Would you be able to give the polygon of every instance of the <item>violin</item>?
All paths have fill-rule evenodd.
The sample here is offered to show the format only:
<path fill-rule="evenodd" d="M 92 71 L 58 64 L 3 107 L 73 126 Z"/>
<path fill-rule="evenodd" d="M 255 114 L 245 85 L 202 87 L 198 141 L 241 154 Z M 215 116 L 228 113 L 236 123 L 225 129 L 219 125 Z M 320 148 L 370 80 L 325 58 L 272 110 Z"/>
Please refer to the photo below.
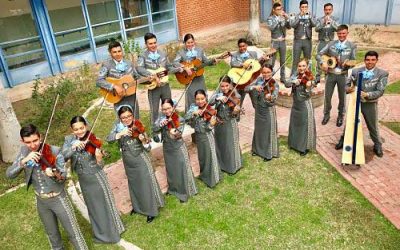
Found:
<path fill-rule="evenodd" d="M 301 79 L 300 84 L 306 86 L 304 87 L 308 87 L 306 85 L 308 81 L 313 81 L 315 79 L 311 71 L 307 70 L 303 73 L 305 74 L 299 74 L 297 79 Z"/>
<path fill-rule="evenodd" d="M 275 90 L 275 86 L 276 82 L 274 78 L 270 78 L 270 79 L 264 81 L 263 86 L 263 91 L 264 97 L 268 100 L 266 101 L 272 102 L 272 95 Z M 267 96 L 269 93 L 270 97 L 268 99 Z"/>
<path fill-rule="evenodd" d="M 40 166 L 41 170 L 45 172 L 47 176 L 53 178 L 58 182 L 63 182 L 66 178 L 60 174 L 62 173 L 55 167 L 56 163 L 56 156 L 52 153 L 51 146 L 47 144 L 43 143 L 42 143 L 38 151 L 42 153 L 41 154 L 39 161 L 37 162 L 30 160 L 27 164 L 31 166 Z"/>
<path fill-rule="evenodd" d="M 167 129 L 169 130 L 170 136 L 173 139 L 178 139 L 182 138 L 182 134 L 177 130 L 180 126 L 180 120 L 179 115 L 175 112 L 169 117 L 167 117 L 168 121 L 168 122 L 166 125 Z"/>
<path fill-rule="evenodd" d="M 240 98 L 238 98 L 233 92 L 232 94 L 233 90 L 230 90 L 226 93 L 224 93 L 224 96 L 228 97 L 227 102 L 226 100 L 226 104 L 229 105 L 227 106 L 233 110 L 236 106 L 240 105 L 241 101 L 240 103 Z"/>
<path fill-rule="evenodd" d="M 96 149 L 101 149 L 102 145 L 102 141 L 97 138 L 94 134 L 89 131 L 87 131 L 85 135 L 81 138 L 79 138 L 79 141 L 85 141 L 86 143 L 84 150 L 90 154 L 93 155 L 95 155 Z M 101 152 L 103 155 L 107 155 L 107 153 L 105 151 L 101 150 Z"/>
<path fill-rule="evenodd" d="M 137 139 L 143 143 L 146 144 L 150 143 L 150 137 L 149 139 L 146 133 L 145 128 L 142 123 L 138 120 L 135 119 L 132 123 L 132 124 L 128 126 L 132 133 L 131 137 L 134 139 Z M 138 137 L 142 134 L 143 138 Z"/>
<path fill-rule="evenodd" d="M 217 111 L 208 104 L 207 105 L 205 109 L 204 107 L 200 109 L 202 112 L 202 114 L 200 115 L 205 121 L 210 122 L 211 118 L 214 117 L 216 118 L 216 123 L 222 123 L 222 122 L 219 117 L 215 116 L 217 115 Z"/>

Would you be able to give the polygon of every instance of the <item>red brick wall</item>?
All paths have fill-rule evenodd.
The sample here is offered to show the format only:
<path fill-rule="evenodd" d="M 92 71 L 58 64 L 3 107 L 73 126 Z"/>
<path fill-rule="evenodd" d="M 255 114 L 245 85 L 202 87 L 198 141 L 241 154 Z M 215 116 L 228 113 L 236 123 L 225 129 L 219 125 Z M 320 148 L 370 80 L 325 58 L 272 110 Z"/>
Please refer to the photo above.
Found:
<path fill-rule="evenodd" d="M 223 25 L 249 20 L 249 12 L 250 0 L 176 0 L 176 4 L 178 23 L 180 38 L 186 33 L 196 33 L 196 30 L 202 30 L 213 27 Z"/>

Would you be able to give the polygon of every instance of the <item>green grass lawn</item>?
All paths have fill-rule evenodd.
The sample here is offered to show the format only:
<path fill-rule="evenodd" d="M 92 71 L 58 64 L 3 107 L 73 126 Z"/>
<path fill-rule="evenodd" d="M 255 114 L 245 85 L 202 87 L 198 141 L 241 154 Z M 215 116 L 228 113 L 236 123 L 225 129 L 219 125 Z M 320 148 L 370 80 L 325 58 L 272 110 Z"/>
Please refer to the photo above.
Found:
<path fill-rule="evenodd" d="M 400 135 L 400 122 L 382 122 L 383 124 L 396 133 Z"/>
<path fill-rule="evenodd" d="M 281 158 L 266 163 L 257 157 L 253 157 L 249 154 L 244 154 L 244 168 L 234 176 L 224 175 L 224 179 L 215 189 L 210 189 L 198 180 L 199 194 L 190 199 L 188 203 L 182 204 L 173 196 L 166 196 L 166 207 L 162 208 L 159 216 L 152 224 L 146 224 L 144 215 L 122 216 L 127 229 L 122 237 L 144 249 L 306 249 L 397 249 L 400 244 L 400 232 L 389 222 L 354 188 L 331 166 L 317 154 L 311 154 L 306 157 L 301 157 L 296 153 L 287 149 L 287 143 L 281 142 Z M 16 192 L 0 197 L 0 223 L 8 227 L 0 227 L 0 243 L 3 249 L 41 249 L 48 244 L 35 210 L 35 204 L 32 191 L 27 192 L 22 188 Z M 92 245 L 90 241 L 90 231 L 88 223 L 79 215 L 79 223 L 83 229 L 86 239 L 93 249 L 112 249 L 117 246 Z M 67 236 L 63 234 L 65 242 Z"/>
<path fill-rule="evenodd" d="M 19 250 L 28 249 L 32 250 L 51 249 L 42 224 L 37 214 L 36 203 L 32 189 L 28 193 L 25 188 L 21 188 L 14 192 L 7 194 L 0 198 L 0 222 L 2 226 L 0 228 L 0 239 L 1 249 L 12 249 Z M 81 230 L 90 249 L 123 249 L 116 245 L 102 245 L 93 243 L 91 233 L 91 228 L 89 223 L 78 213 L 76 213 Z M 67 234 L 61 229 L 62 236 L 66 249 L 73 249 L 72 245 L 68 242 Z"/>
<path fill-rule="evenodd" d="M 400 94 L 400 80 L 398 81 L 397 81 L 388 85 L 385 89 L 385 94 Z"/>

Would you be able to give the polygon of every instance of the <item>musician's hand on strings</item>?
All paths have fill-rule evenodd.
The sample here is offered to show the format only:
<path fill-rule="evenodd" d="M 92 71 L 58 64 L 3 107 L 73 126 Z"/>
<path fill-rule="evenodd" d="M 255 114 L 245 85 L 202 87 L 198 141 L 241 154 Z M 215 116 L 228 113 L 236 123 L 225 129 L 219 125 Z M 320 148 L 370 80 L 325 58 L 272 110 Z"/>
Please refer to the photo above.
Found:
<path fill-rule="evenodd" d="M 118 85 L 114 85 L 113 87 L 114 89 L 117 94 L 118 95 L 120 96 L 124 96 L 124 92 L 125 92 L 124 88 Z"/>
<path fill-rule="evenodd" d="M 168 124 L 169 120 L 168 119 L 164 119 L 161 121 L 160 122 L 161 127 L 166 126 Z"/>
<path fill-rule="evenodd" d="M 258 86 L 253 86 L 252 88 L 259 92 L 261 92 L 263 90 L 263 86 L 257 85 Z"/>
<path fill-rule="evenodd" d="M 248 69 L 251 65 L 251 62 L 246 61 L 242 64 L 244 69 Z"/>
<path fill-rule="evenodd" d="M 216 98 L 217 100 L 223 102 L 221 103 L 226 103 L 228 99 L 226 96 L 221 96 Z"/>
<path fill-rule="evenodd" d="M 40 158 L 40 153 L 38 152 L 33 151 L 29 153 L 26 157 L 21 160 L 21 164 L 24 165 L 31 160 L 35 162 L 39 162 Z"/>
<path fill-rule="evenodd" d="M 161 81 L 159 77 L 155 74 L 154 73 L 153 78 L 157 83 L 157 87 L 160 87 L 161 83 Z"/>
<path fill-rule="evenodd" d="M 349 87 L 346 88 L 346 93 L 349 94 L 355 91 L 355 87 L 353 86 Z"/>
<path fill-rule="evenodd" d="M 296 86 L 299 86 L 301 83 L 301 79 L 296 79 L 294 83 L 295 83 Z"/>
<path fill-rule="evenodd" d="M 102 161 L 103 157 L 103 153 L 101 149 L 97 148 L 96 147 L 95 154 L 95 155 L 97 163 L 100 163 Z"/>
<path fill-rule="evenodd" d="M 326 72 L 328 71 L 328 67 L 327 63 L 322 63 L 321 66 L 321 71 L 322 69 L 325 73 Z"/>
<path fill-rule="evenodd" d="M 45 170 L 45 172 L 46 176 L 51 177 L 53 177 L 55 175 L 52 169 L 53 168 L 47 167 Z"/>
<path fill-rule="evenodd" d="M 368 93 L 363 91 L 361 91 L 361 97 L 365 99 L 366 98 L 368 98 Z"/>
<path fill-rule="evenodd" d="M 116 134 L 116 138 L 117 140 L 124 136 L 132 136 L 132 131 L 129 129 L 127 128 L 125 129 L 120 132 Z"/>
<path fill-rule="evenodd" d="M 217 122 L 217 120 L 216 116 L 212 116 L 210 120 L 210 124 L 211 126 L 215 126 Z"/>
<path fill-rule="evenodd" d="M 308 88 L 310 88 L 312 86 L 312 82 L 311 81 L 307 81 L 306 86 Z"/>
<path fill-rule="evenodd" d="M 86 145 L 85 141 L 78 141 L 75 143 L 73 143 L 72 148 L 73 151 L 79 150 L 83 150 L 84 149 Z"/>
<path fill-rule="evenodd" d="M 190 76 L 193 74 L 193 73 L 191 69 L 190 68 L 186 68 L 184 69 L 189 77 Z"/>

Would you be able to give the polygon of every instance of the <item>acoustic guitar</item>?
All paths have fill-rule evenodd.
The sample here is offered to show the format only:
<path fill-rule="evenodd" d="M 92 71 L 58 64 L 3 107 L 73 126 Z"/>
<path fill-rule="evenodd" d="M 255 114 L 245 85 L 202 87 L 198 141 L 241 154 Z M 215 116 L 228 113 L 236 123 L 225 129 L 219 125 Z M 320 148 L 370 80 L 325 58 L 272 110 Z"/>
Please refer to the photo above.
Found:
<path fill-rule="evenodd" d="M 137 84 L 148 82 L 152 80 L 152 77 L 144 77 L 137 80 L 134 79 L 132 75 L 128 74 L 130 75 L 125 75 L 120 78 L 116 78 L 108 77 L 107 76 L 106 81 L 110 83 L 114 86 L 116 85 L 121 87 L 125 90 L 124 91 L 123 95 L 118 95 L 116 91 L 115 90 L 111 91 L 111 92 L 105 89 L 101 88 L 99 91 L 102 96 L 109 102 L 114 104 L 119 102 L 120 100 L 126 96 L 130 96 L 136 93 Z"/>
<path fill-rule="evenodd" d="M 160 80 L 160 86 L 164 86 L 169 80 L 168 71 L 163 67 L 161 67 L 155 70 L 149 69 L 145 69 L 148 71 L 153 75 L 157 75 L 157 76 Z M 142 84 L 144 85 L 146 89 L 151 90 L 155 89 L 158 85 L 157 84 L 157 80 L 155 79 L 147 83 Z"/>
<path fill-rule="evenodd" d="M 196 58 L 190 62 L 182 62 L 181 64 L 183 69 L 191 69 L 192 71 L 192 75 L 188 75 L 185 70 L 183 72 L 179 72 L 175 73 L 176 79 L 177 77 L 178 82 L 184 85 L 188 85 L 194 78 L 200 76 L 204 74 L 204 67 L 202 66 L 202 62 L 200 59 Z M 231 55 L 231 53 L 229 52 L 224 52 L 220 56 L 213 58 L 216 59 L 224 59 Z"/>
<path fill-rule="evenodd" d="M 235 88 L 242 90 L 249 84 L 255 81 L 260 74 L 261 69 L 261 65 L 259 61 L 255 59 L 248 59 L 243 63 L 249 65 L 247 68 L 232 68 L 229 70 L 227 75 L 231 78 L 234 84 L 239 85 Z M 263 56 L 270 56 L 276 53 L 276 49 L 272 48 L 270 50 L 263 54 Z M 266 59 L 262 60 L 263 61 Z"/>
<path fill-rule="evenodd" d="M 356 64 L 356 60 L 351 60 L 347 59 L 341 64 L 335 56 L 322 55 L 321 59 L 324 64 L 325 62 L 329 69 L 333 69 L 337 67 L 338 65 L 342 67 L 342 68 L 346 68 L 346 69 L 354 67 Z"/>

